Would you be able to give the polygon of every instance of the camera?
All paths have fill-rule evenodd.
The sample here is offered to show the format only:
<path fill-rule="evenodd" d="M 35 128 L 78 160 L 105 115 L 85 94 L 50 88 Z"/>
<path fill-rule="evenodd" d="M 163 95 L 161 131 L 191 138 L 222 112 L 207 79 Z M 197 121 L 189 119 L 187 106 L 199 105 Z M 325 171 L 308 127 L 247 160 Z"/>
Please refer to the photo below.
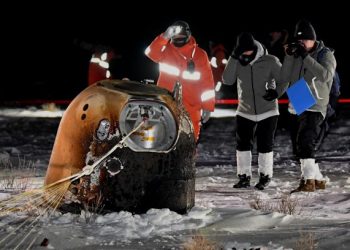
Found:
<path fill-rule="evenodd" d="M 293 42 L 288 44 L 288 49 L 289 47 L 292 51 L 296 52 L 295 51 L 300 45 L 300 43 L 298 42 Z"/>
<path fill-rule="evenodd" d="M 300 46 L 302 46 L 300 42 L 292 42 L 287 45 L 286 53 L 289 55 L 295 55 L 295 54 Z"/>

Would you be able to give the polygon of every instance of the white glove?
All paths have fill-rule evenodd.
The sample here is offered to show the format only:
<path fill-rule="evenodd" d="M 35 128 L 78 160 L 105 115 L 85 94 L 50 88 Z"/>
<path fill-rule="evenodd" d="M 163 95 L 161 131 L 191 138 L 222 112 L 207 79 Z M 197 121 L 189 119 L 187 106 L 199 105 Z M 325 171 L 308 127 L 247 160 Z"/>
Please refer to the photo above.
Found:
<path fill-rule="evenodd" d="M 203 110 L 201 120 L 202 120 L 202 124 L 207 123 L 210 118 L 210 116 L 211 112 L 207 110 Z"/>
<path fill-rule="evenodd" d="M 170 25 L 164 33 L 163 36 L 166 39 L 170 39 L 175 35 L 180 33 L 181 32 L 181 28 L 182 27 L 178 26 L 171 25 L 171 27 Z"/>

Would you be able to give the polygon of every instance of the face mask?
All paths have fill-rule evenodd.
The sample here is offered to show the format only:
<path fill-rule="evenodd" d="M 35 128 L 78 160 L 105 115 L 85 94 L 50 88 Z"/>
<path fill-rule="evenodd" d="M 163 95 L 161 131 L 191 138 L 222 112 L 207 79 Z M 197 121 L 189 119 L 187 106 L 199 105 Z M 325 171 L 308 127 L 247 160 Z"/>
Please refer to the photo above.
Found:
<path fill-rule="evenodd" d="M 253 59 L 254 61 L 255 55 L 256 57 L 257 50 L 253 50 L 255 51 L 250 55 L 246 55 L 242 54 L 239 56 L 239 62 L 244 66 L 248 65 Z"/>
<path fill-rule="evenodd" d="M 239 62 L 244 66 L 248 65 L 252 60 L 250 54 L 249 56 L 247 55 L 241 55 L 239 58 Z"/>
<path fill-rule="evenodd" d="M 172 38 L 171 42 L 173 43 L 171 44 L 175 44 L 173 45 L 177 47 L 181 47 L 183 46 L 189 41 L 189 37 L 179 37 L 175 38 Z"/>

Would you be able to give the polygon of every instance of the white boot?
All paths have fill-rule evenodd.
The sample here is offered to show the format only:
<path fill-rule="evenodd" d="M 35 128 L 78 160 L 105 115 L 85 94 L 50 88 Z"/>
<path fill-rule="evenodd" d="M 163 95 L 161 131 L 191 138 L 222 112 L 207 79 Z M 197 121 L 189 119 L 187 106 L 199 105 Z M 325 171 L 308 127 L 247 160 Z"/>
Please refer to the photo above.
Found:
<path fill-rule="evenodd" d="M 315 176 L 315 180 L 320 180 L 318 181 L 324 180 L 324 178 L 321 172 L 320 171 L 318 163 L 315 163 L 315 169 L 316 173 Z"/>
<path fill-rule="evenodd" d="M 267 175 L 271 178 L 273 175 L 273 152 L 269 152 L 267 153 L 259 153 L 258 156 L 258 163 L 259 169 L 258 167 L 259 175 L 262 174 Z"/>
<path fill-rule="evenodd" d="M 260 190 L 264 190 L 265 187 L 267 187 L 271 180 L 273 173 L 273 152 L 270 152 L 266 153 L 259 153 L 258 156 L 258 161 L 259 169 L 258 167 L 259 175 L 259 182 L 254 187 Z"/>
<path fill-rule="evenodd" d="M 312 178 L 316 180 L 323 181 L 324 179 L 324 178 L 321 172 L 320 172 L 318 163 L 315 163 L 315 160 L 311 158 L 307 159 L 300 159 L 301 165 L 301 175 L 303 178 L 304 174 L 304 167 L 305 163 L 304 163 L 306 160 L 307 164 L 315 165 L 312 168 L 314 173 L 312 174 L 314 178 Z"/>
<path fill-rule="evenodd" d="M 234 188 L 246 188 L 250 187 L 250 181 L 252 173 L 251 170 L 251 162 L 252 158 L 251 151 L 238 151 L 237 149 L 236 153 L 237 161 L 237 174 L 239 178 L 239 182 L 238 183 L 233 185 Z"/>
<path fill-rule="evenodd" d="M 297 192 L 313 192 L 316 190 L 315 185 L 316 168 L 315 163 L 315 159 L 311 158 L 307 158 L 309 159 L 300 159 L 301 167 L 301 173 L 302 173 L 300 182 L 299 187 L 298 187 L 290 192 L 292 193 Z"/>
<path fill-rule="evenodd" d="M 318 163 L 315 163 L 316 174 L 315 177 L 315 188 L 318 189 L 325 189 L 326 187 L 326 180 L 323 176 L 319 169 L 319 167 Z"/>
<path fill-rule="evenodd" d="M 316 168 L 315 161 L 315 159 L 311 158 L 307 158 L 309 159 L 304 159 L 304 163 L 302 168 L 303 170 L 303 175 L 306 180 L 308 179 L 312 179 L 315 180 L 316 178 L 316 174 L 320 171 L 316 169 L 318 169 L 318 164 Z"/>
<path fill-rule="evenodd" d="M 251 167 L 252 156 L 251 151 L 238 151 L 237 149 L 236 153 L 237 161 L 237 175 L 241 175 L 245 174 L 247 176 L 252 176 Z"/>
<path fill-rule="evenodd" d="M 304 159 L 300 159 L 301 173 L 301 178 L 305 177 L 304 176 Z"/>

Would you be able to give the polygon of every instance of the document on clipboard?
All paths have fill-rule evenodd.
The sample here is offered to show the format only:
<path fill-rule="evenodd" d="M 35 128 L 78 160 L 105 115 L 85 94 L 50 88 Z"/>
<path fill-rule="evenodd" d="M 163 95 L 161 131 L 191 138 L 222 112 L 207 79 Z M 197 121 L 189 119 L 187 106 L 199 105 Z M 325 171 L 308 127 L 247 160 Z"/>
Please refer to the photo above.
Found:
<path fill-rule="evenodd" d="M 304 78 L 301 78 L 290 87 L 286 91 L 290 102 L 298 115 L 302 114 L 303 112 L 315 104 L 316 104 L 316 100 L 311 91 L 307 83 Z"/>

